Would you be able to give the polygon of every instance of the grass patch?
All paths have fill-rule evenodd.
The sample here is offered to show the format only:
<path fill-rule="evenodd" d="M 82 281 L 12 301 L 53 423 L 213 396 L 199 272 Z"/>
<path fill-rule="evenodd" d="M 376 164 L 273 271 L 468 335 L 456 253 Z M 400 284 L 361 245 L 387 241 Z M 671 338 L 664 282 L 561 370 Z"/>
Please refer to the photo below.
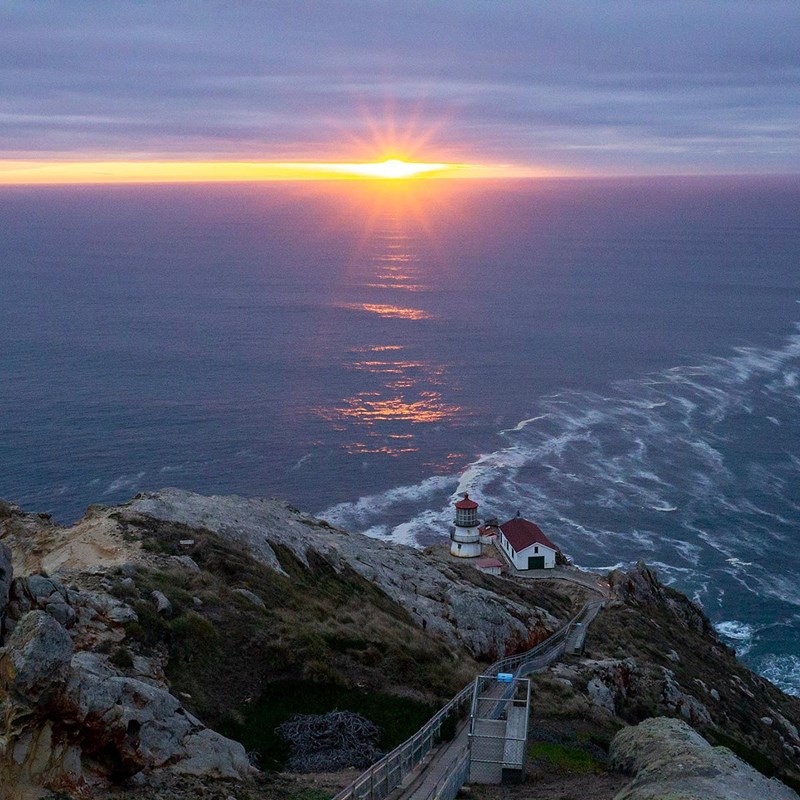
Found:
<path fill-rule="evenodd" d="M 714 744 L 724 746 L 728 748 L 749 765 L 768 778 L 775 776 L 777 771 L 775 766 L 769 758 L 765 756 L 762 752 L 753 748 L 741 741 L 718 730 L 708 733 L 708 738 L 712 739 Z"/>
<path fill-rule="evenodd" d="M 146 541 L 156 540 L 154 552 L 190 554 L 200 568 L 199 573 L 169 561 L 136 572 L 132 603 L 139 621 L 126 623 L 127 646 L 135 653 L 167 655 L 165 670 L 173 691 L 190 696 L 185 698 L 188 708 L 212 728 L 224 720 L 246 717 L 266 686 L 287 683 L 317 683 L 330 693 L 332 687 L 381 690 L 412 689 L 436 705 L 451 696 L 473 677 L 478 668 L 465 652 L 454 654 L 448 642 L 420 628 L 405 609 L 390 599 L 381 589 L 346 566 L 335 567 L 312 551 L 305 565 L 291 551 L 277 543 L 272 545 L 286 575 L 254 560 L 244 549 L 205 530 L 136 515 L 119 520 Z M 156 590 L 164 593 L 172 605 L 171 615 L 158 614 L 151 594 Z M 266 608 L 257 607 L 232 591 L 236 588 L 246 588 L 265 600 Z"/>
<path fill-rule="evenodd" d="M 565 771 L 580 774 L 598 774 L 606 771 L 605 766 L 602 762 L 579 747 L 547 742 L 535 742 L 529 748 L 529 757 L 543 760 Z"/>
<path fill-rule="evenodd" d="M 374 722 L 382 730 L 379 745 L 384 751 L 389 751 L 415 733 L 435 712 L 435 707 L 408 698 L 374 692 L 364 692 L 335 685 L 325 685 L 305 681 L 277 683 L 269 686 L 261 698 L 248 709 L 242 721 L 228 720 L 219 728 L 222 733 L 241 742 L 247 749 L 258 753 L 262 767 L 274 770 L 282 768 L 288 756 L 286 745 L 274 732 L 275 728 L 295 714 L 320 714 L 335 710 L 345 710 L 358 713 Z"/>

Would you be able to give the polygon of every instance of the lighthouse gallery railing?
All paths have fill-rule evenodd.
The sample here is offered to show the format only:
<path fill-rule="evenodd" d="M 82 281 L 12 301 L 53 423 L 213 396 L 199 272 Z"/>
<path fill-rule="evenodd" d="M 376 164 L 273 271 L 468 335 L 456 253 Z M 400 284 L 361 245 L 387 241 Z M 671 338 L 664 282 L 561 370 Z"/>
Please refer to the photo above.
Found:
<path fill-rule="evenodd" d="M 383 757 L 337 794 L 332 800 L 385 800 L 441 741 L 441 729 L 445 720 L 452 715 L 458 719 L 471 702 L 474 682 L 470 682 L 426 723 L 417 733 Z M 499 660 L 482 672 L 486 675 L 496 675 L 502 672 L 511 672 L 522 675 L 544 666 L 562 653 L 572 630 L 586 615 L 603 605 L 603 601 L 593 601 L 584 605 L 572 620 L 556 632 L 528 651 Z M 453 766 L 431 792 L 428 800 L 452 800 L 467 778 L 469 759 L 465 748 L 454 761 Z"/>

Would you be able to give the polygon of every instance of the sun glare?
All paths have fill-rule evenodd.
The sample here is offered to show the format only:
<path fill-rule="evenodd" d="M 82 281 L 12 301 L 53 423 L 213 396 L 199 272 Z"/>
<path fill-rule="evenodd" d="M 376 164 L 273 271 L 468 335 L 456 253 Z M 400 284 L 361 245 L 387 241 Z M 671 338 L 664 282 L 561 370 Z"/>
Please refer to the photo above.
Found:
<path fill-rule="evenodd" d="M 137 183 L 235 182 L 326 180 L 361 180 L 365 179 L 394 181 L 430 177 L 442 178 L 473 177 L 484 168 L 473 165 L 450 163 L 428 163 L 408 161 L 393 157 L 379 162 L 223 162 L 201 161 L 110 161 L 100 162 L 12 161 L 0 160 L 0 184 L 70 184 Z"/>

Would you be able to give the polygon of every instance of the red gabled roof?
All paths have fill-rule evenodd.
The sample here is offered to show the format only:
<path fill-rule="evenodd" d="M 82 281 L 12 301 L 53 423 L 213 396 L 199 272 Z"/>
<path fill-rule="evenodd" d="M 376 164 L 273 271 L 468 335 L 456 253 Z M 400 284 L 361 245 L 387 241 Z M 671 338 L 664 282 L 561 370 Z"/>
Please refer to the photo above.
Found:
<path fill-rule="evenodd" d="M 481 558 L 476 560 L 476 565 L 479 567 L 490 568 L 497 567 L 501 567 L 504 565 L 498 559 L 492 558 Z"/>
<path fill-rule="evenodd" d="M 463 499 L 455 503 L 455 508 L 465 510 L 470 509 L 477 509 L 479 504 L 469 499 L 469 495 L 465 492 Z"/>
<path fill-rule="evenodd" d="M 505 537 L 517 553 L 532 545 L 537 544 L 543 545 L 555 551 L 558 549 L 545 535 L 536 524 L 520 516 L 518 516 L 502 524 L 500 528 Z"/>

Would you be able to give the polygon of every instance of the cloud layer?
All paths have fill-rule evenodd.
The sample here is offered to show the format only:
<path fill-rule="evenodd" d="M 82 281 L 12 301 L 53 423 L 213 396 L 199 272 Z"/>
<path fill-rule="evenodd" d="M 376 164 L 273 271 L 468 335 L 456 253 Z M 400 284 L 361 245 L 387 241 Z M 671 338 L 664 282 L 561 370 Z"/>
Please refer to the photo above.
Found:
<path fill-rule="evenodd" d="M 73 3 L 11 2 L 0 11 L 0 145 L 3 158 L 112 157 L 348 160 L 379 157 L 392 146 L 427 159 L 510 163 L 581 172 L 800 172 L 800 5 L 797 1 L 673 0 L 624 2 L 487 0 L 248 2 L 116 2 L 81 0 Z"/>

